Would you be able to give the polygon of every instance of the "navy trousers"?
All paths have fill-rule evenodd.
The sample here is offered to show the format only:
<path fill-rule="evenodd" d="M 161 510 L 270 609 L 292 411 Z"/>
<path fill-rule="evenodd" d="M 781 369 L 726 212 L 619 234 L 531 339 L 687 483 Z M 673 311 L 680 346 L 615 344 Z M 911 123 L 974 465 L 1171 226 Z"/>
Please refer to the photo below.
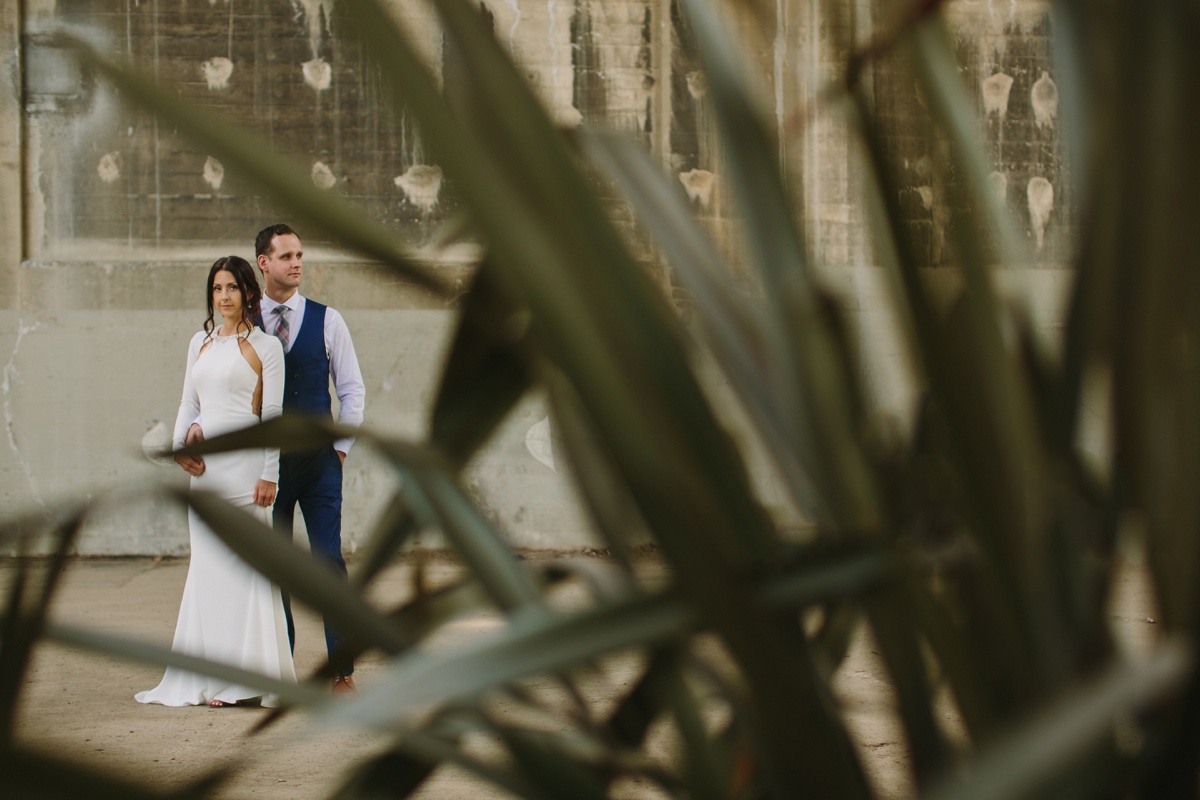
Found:
<path fill-rule="evenodd" d="M 293 533 L 295 508 L 298 503 L 304 519 L 312 555 L 346 576 L 347 570 L 341 550 L 341 524 L 343 468 L 337 452 L 331 446 L 320 450 L 281 455 L 279 480 L 273 515 L 274 527 L 290 537 Z M 326 619 L 324 624 L 327 652 L 331 656 L 337 651 L 341 638 Z M 282 592 L 290 644 L 294 652 L 295 630 L 288 592 Z M 348 664 L 339 672 L 345 675 L 353 674 L 353 664 Z"/>

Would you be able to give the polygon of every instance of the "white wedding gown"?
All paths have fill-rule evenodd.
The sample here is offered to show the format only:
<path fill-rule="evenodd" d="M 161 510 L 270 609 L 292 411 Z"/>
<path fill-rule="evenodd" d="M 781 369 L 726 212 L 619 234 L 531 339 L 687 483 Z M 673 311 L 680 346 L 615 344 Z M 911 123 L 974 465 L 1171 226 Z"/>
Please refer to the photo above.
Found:
<path fill-rule="evenodd" d="M 189 509 L 191 557 L 172 646 L 174 651 L 241 668 L 279 680 L 296 681 L 279 588 L 240 559 Z M 188 427 L 201 414 L 206 439 L 251 425 L 258 421 L 251 404 L 259 376 L 245 358 L 235 337 L 206 336 L 202 331 L 191 340 L 182 401 L 175 429 L 175 445 L 181 446 Z M 253 494 L 258 479 L 278 481 L 278 451 L 258 449 L 205 456 L 206 472 L 191 479 L 191 489 L 213 492 L 270 526 L 270 509 L 254 505 Z M 261 697 L 264 705 L 273 705 L 277 699 L 263 691 L 168 666 L 158 687 L 136 694 L 137 701 L 171 706 L 204 705 L 215 699 L 229 703 Z M 262 419 L 278 416 L 282 408 L 283 354 L 279 341 L 256 327 L 248 339 L 262 363 Z"/>

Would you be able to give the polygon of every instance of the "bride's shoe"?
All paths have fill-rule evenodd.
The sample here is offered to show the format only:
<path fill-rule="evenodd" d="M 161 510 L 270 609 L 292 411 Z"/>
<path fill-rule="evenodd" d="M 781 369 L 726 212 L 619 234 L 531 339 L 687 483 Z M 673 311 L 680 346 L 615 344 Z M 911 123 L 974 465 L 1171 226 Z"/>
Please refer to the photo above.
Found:
<path fill-rule="evenodd" d="M 208 707 L 213 708 L 226 708 L 235 706 L 236 703 L 220 700 L 214 698 L 207 703 Z"/>

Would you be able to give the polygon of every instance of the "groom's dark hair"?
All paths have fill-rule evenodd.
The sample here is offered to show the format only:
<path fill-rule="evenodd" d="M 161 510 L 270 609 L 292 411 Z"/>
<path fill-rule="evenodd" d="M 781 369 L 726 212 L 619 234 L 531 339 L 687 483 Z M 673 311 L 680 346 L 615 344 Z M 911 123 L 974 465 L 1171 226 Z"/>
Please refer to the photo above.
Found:
<path fill-rule="evenodd" d="M 299 238 L 295 231 L 287 225 L 282 223 L 278 223 L 265 228 L 257 234 L 255 241 L 255 256 L 257 257 L 269 253 L 273 248 L 273 241 L 275 237 L 282 235 L 295 235 Z"/>

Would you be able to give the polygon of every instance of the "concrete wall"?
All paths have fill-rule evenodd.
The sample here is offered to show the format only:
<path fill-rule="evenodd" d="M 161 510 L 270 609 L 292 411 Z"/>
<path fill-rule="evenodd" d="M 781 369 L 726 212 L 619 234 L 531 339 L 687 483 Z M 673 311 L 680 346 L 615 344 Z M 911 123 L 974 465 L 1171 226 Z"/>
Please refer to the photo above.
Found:
<path fill-rule="evenodd" d="M 191 3 L 175 0 L 130 4 L 113 0 L 0 0 L 7 12 L 0 21 L 0 181 L 0 370 L 6 441 L 0 443 L 0 514 L 36 510 L 82 492 L 115 500 L 90 523 L 78 549 L 89 554 L 182 554 L 188 545 L 183 511 L 121 493 L 161 482 L 183 484 L 183 472 L 148 460 L 142 444 L 164 441 L 174 420 L 188 338 L 203 322 L 203 279 L 213 258 L 233 252 L 250 256 L 253 233 L 282 215 L 275 205 L 181 136 L 20 38 L 67 24 L 245 125 L 299 162 L 318 185 L 351 198 L 418 249 L 457 208 L 452 186 L 443 186 L 408 118 L 388 108 L 373 73 L 339 34 L 334 6 L 322 0 Z M 631 132 L 677 174 L 699 213 L 735 264 L 740 250 L 690 32 L 668 0 L 555 0 L 536 2 L 485 2 L 496 35 L 511 50 L 554 115 L 564 121 L 602 122 Z M 867 381 L 880 412 L 907 417 L 914 393 L 887 300 L 886 283 L 872 253 L 855 146 L 838 116 L 815 100 L 855 41 L 863 41 L 880 23 L 874 1 L 779 0 L 776 21 L 733 16 L 762 80 L 762 100 L 773 116 L 820 264 L 867 349 Z M 1034 298 L 1038 324 L 1052 334 L 1060 322 L 1070 224 L 1069 181 L 1058 153 L 1044 3 L 964 0 L 951 6 L 965 77 L 978 95 L 982 132 L 995 158 L 996 186 L 1030 239 L 1031 265 L 1001 276 L 1007 291 Z M 367 425 L 392 434 L 421 437 L 453 320 L 454 309 L 306 235 L 307 293 L 342 310 L 354 335 L 368 387 Z M 466 476 L 469 487 L 518 546 L 577 547 L 593 543 L 535 397 L 516 411 Z M 882 63 L 871 76 L 892 130 L 890 145 L 905 168 L 902 192 L 909 223 L 928 243 L 932 280 L 940 279 L 945 232 L 953 217 L 931 165 L 943 145 L 921 127 L 914 83 Z M 347 464 L 345 541 L 349 550 L 360 546 L 395 480 L 370 451 L 357 447 Z M 427 4 L 395 0 L 395 9 L 450 93 L 461 76 L 454 52 L 444 46 Z M 431 254 L 453 279 L 467 281 L 465 261 Z M 752 455 L 767 502 L 784 510 L 767 472 Z"/>

